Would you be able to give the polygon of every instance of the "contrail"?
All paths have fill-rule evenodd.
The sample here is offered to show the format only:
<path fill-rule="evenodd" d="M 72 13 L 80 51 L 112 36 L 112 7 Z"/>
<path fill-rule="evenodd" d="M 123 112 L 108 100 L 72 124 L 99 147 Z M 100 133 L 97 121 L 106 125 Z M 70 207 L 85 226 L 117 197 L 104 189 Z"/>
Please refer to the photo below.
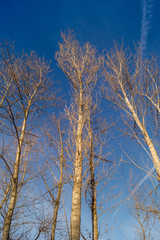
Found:
<path fill-rule="evenodd" d="M 143 55 L 144 54 L 147 46 L 147 41 L 149 29 L 151 28 L 151 21 L 153 16 L 153 12 L 154 0 L 143 0 L 142 5 L 142 14 L 141 31 L 140 44 L 142 51 Z"/>
<path fill-rule="evenodd" d="M 134 188 L 130 194 L 128 198 L 129 201 L 130 197 L 132 197 L 132 196 L 139 188 L 149 177 L 153 172 L 155 170 L 155 166 L 153 166 L 151 170 L 150 169 L 149 173 L 146 174 L 139 182 Z"/>
<path fill-rule="evenodd" d="M 126 200 L 130 200 L 130 199 L 136 192 L 140 187 L 149 177 L 154 171 L 155 170 L 155 166 L 153 166 L 151 170 L 144 176 L 134 188 Z M 115 217 L 115 216 L 119 211 L 122 206 L 119 206 L 119 208 L 115 210 L 116 211 L 112 214 L 112 218 Z"/>
<path fill-rule="evenodd" d="M 119 208 L 115 210 L 116 211 L 112 214 L 112 218 L 117 214 L 121 207 L 120 205 Z"/>

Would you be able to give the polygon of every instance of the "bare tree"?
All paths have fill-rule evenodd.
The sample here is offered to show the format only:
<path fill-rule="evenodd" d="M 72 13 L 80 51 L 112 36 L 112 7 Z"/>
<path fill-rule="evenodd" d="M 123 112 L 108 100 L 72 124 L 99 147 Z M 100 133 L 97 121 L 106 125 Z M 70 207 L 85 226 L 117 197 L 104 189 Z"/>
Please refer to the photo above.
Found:
<path fill-rule="evenodd" d="M 105 214 L 109 208 L 108 209 L 104 207 L 108 201 L 108 204 L 113 193 L 111 187 L 109 192 L 104 190 L 109 189 L 109 183 L 117 169 L 117 165 L 114 161 L 107 160 L 110 154 L 108 145 L 109 141 L 108 132 L 109 128 L 113 125 L 110 126 L 103 120 L 100 117 L 98 119 L 97 114 L 99 117 L 98 111 L 98 104 L 91 99 L 90 104 L 92 104 L 92 108 L 91 105 L 88 112 L 88 119 L 86 127 L 88 137 L 86 140 L 86 146 L 88 146 L 88 151 L 87 153 L 88 163 L 86 159 L 86 164 L 88 167 L 88 174 L 87 179 L 85 185 L 85 198 L 91 210 L 92 224 L 92 233 L 90 239 L 97 240 L 102 237 L 106 233 L 106 229 L 100 227 L 101 216 Z M 103 192 L 105 192 L 105 196 L 103 200 Z M 114 204 L 110 204 L 111 208 L 112 208 Z M 113 196 L 116 198 L 116 195 Z M 107 149 L 108 147 L 108 153 Z"/>
<path fill-rule="evenodd" d="M 76 114 L 75 123 L 76 124 L 74 128 L 76 133 L 75 142 L 76 140 L 76 149 L 74 167 L 74 180 L 72 198 L 71 223 L 70 221 L 70 240 L 76 240 L 80 239 L 81 208 L 81 199 L 82 177 L 83 153 L 83 147 L 82 149 L 83 141 L 83 131 L 85 123 L 85 105 L 88 100 L 92 94 L 94 90 L 95 86 L 97 82 L 97 73 L 99 69 L 101 62 L 99 58 L 97 58 L 95 49 L 87 42 L 82 48 L 79 43 L 71 32 L 67 34 L 62 34 L 62 38 L 63 42 L 59 44 L 59 50 L 56 54 L 56 58 L 59 66 L 63 71 L 66 75 L 70 81 L 72 88 L 73 100 Z"/>
<path fill-rule="evenodd" d="M 58 217 L 58 213 L 61 199 L 61 195 L 64 183 L 67 181 L 64 177 L 65 166 L 64 145 L 63 136 L 64 138 L 64 131 L 61 130 L 62 120 L 59 118 L 52 117 L 51 119 L 52 123 L 50 127 L 49 126 L 50 130 L 46 129 L 44 132 L 45 136 L 45 140 L 47 147 L 48 148 L 43 147 L 43 153 L 45 161 L 44 164 L 44 170 L 42 170 L 39 166 L 39 171 L 41 176 L 43 180 L 47 191 L 46 196 L 48 192 L 48 194 L 51 200 L 50 201 L 53 208 L 53 216 L 51 225 L 51 235 L 50 239 L 53 240 L 55 239 L 55 236 Z M 55 126 L 52 125 L 54 124 Z"/>
<path fill-rule="evenodd" d="M 152 104 L 152 108 L 156 109 L 156 113 L 159 114 L 158 110 L 159 108 L 159 72 L 157 67 L 154 61 L 150 62 L 147 60 L 143 60 L 140 54 L 139 49 L 135 55 L 133 55 L 125 49 L 125 52 L 121 46 L 120 50 L 119 50 L 116 46 L 114 50 L 107 54 L 106 67 L 104 73 L 105 77 L 105 81 L 108 85 L 106 93 L 106 97 L 113 102 L 122 109 L 125 117 L 124 120 L 127 125 L 128 129 L 128 133 L 132 135 L 149 155 L 153 162 L 159 179 L 160 177 L 160 161 L 157 148 L 154 140 L 158 141 L 159 140 L 154 138 L 157 136 L 157 128 L 155 122 L 156 119 L 153 121 L 151 108 L 149 102 Z"/>
<path fill-rule="evenodd" d="M 35 113 L 46 105 L 45 100 L 49 81 L 48 74 L 50 70 L 49 65 L 45 63 L 44 59 L 38 58 L 34 52 L 29 55 L 23 53 L 21 56 L 15 55 L 11 55 L 9 46 L 4 46 L 1 57 L 6 66 L 5 73 L 2 74 L 4 79 L 4 75 L 8 83 L 11 78 L 12 84 L 12 88 L 5 88 L 8 90 L 4 94 L 5 98 L 3 100 L 0 111 L 1 125 L 1 130 L 6 136 L 6 134 L 11 138 L 12 138 L 16 149 L 14 157 L 12 163 L 7 159 L 5 155 L 2 150 L 1 159 L 8 170 L 10 174 L 10 180 L 5 192 L 4 198 L 7 194 L 9 188 L 10 190 L 9 202 L 8 204 L 6 214 L 4 217 L 3 233 L 2 240 L 7 240 L 11 237 L 9 237 L 12 219 L 18 196 L 19 190 L 25 182 L 25 178 L 26 168 L 25 161 L 23 161 L 24 157 L 27 153 L 30 146 L 32 146 L 33 140 L 32 129 L 34 128 L 34 124 L 38 124 L 34 120 Z M 3 204 L 4 200 L 3 198 L 1 204 Z"/>

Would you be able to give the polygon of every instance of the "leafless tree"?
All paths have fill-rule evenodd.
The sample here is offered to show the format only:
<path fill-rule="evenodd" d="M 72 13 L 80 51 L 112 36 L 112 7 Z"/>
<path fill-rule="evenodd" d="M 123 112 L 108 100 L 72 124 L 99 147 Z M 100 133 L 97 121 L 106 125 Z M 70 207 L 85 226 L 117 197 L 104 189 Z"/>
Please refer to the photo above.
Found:
<path fill-rule="evenodd" d="M 43 146 L 44 164 L 43 171 L 39 166 L 39 171 L 42 178 L 44 182 L 46 189 L 47 192 L 51 201 L 50 201 L 53 208 L 53 217 L 51 225 L 52 225 L 51 230 L 51 235 L 50 239 L 53 240 L 57 237 L 55 237 L 57 223 L 58 219 L 58 214 L 61 198 L 62 191 L 64 183 L 68 181 L 64 177 L 65 166 L 64 145 L 65 144 L 63 140 L 65 131 L 62 131 L 62 121 L 61 119 L 56 117 L 52 117 L 50 121 L 52 121 L 52 122 L 51 126 L 47 129 L 44 130 L 45 140 L 47 146 L 46 148 Z"/>
<path fill-rule="evenodd" d="M 92 94 L 94 90 L 98 78 L 97 74 L 101 64 L 100 58 L 98 58 L 95 50 L 88 42 L 81 47 L 79 43 L 75 38 L 75 37 L 70 30 L 67 34 L 62 33 L 62 43 L 59 44 L 59 50 L 56 54 L 56 59 L 60 68 L 61 68 L 67 77 L 70 81 L 72 87 L 73 103 L 75 107 L 75 124 L 74 128 L 75 132 L 76 149 L 74 165 L 74 180 L 72 198 L 71 223 L 70 221 L 70 240 L 76 240 L 80 239 L 80 235 L 81 211 L 81 199 L 82 177 L 83 153 L 83 147 L 82 149 L 83 141 L 83 131 L 86 119 L 85 118 L 86 112 L 85 107 L 86 103 Z"/>
<path fill-rule="evenodd" d="M 92 111 L 88 112 L 88 123 L 86 127 L 88 135 L 88 139 L 86 139 L 86 146 L 88 146 L 87 159 L 88 157 L 88 173 L 86 182 L 85 187 L 85 198 L 91 210 L 92 222 L 92 236 L 90 239 L 96 240 L 101 238 L 106 233 L 106 229 L 100 227 L 101 217 L 102 215 L 107 214 L 107 210 L 111 207 L 112 208 L 114 204 L 108 204 L 111 206 L 107 208 L 104 207 L 110 202 L 111 195 L 113 194 L 112 189 L 108 187 L 110 182 L 114 177 L 114 175 L 118 167 L 118 164 L 116 164 L 112 156 L 112 161 L 108 160 L 110 153 L 108 143 L 109 143 L 109 139 L 108 135 L 109 129 L 112 125 L 110 126 L 103 120 L 101 118 L 97 118 L 98 111 L 96 103 L 93 103 Z M 102 196 L 105 191 L 104 198 Z M 116 195 L 113 196 L 116 198 Z M 107 150 L 108 147 L 108 152 Z M 99 225 L 99 230 L 98 228 Z"/>
<path fill-rule="evenodd" d="M 20 190 L 26 181 L 26 167 L 28 163 L 28 152 L 34 143 L 35 135 L 32 130 L 37 123 L 34 119 L 36 113 L 46 106 L 46 102 L 45 99 L 51 100 L 51 95 L 46 95 L 48 91 L 49 77 L 50 68 L 44 59 L 37 57 L 35 53 L 31 51 L 30 55 L 23 53 L 21 55 L 15 54 L 13 50 L 7 45 L 5 45 L 1 54 L 2 68 L 0 69 L 1 77 L 6 83 L 6 87 L 2 92 L 3 94 L 1 104 L 0 113 L 1 123 L 0 127 L 1 131 L 8 140 L 13 143 L 16 149 L 12 155 L 11 160 L 7 157 L 6 150 L 3 146 L 1 156 L 1 160 L 8 171 L 10 175 L 8 184 L 6 186 L 6 190 L 2 199 L 1 204 L 2 206 L 7 195 L 8 199 L 8 203 L 6 209 L 6 213 L 4 216 L 3 232 L 2 239 L 7 240 L 10 238 L 10 231 L 13 215 Z"/>
<path fill-rule="evenodd" d="M 138 142 L 148 154 L 153 162 L 159 179 L 160 175 L 160 162 L 158 150 L 157 145 L 158 137 L 157 126 L 158 125 L 154 123 L 157 122 L 157 117 L 153 119 L 153 111 L 156 112 L 156 117 L 159 113 L 159 72 L 158 68 L 153 59 L 151 61 L 149 60 L 142 59 L 139 48 L 136 54 L 132 54 L 127 50 L 123 50 L 122 46 L 119 50 L 116 46 L 114 50 L 107 54 L 106 66 L 104 71 L 105 81 L 107 83 L 106 94 L 106 98 L 110 100 L 123 110 L 123 118 L 127 126 L 127 132 L 138 141 Z"/>

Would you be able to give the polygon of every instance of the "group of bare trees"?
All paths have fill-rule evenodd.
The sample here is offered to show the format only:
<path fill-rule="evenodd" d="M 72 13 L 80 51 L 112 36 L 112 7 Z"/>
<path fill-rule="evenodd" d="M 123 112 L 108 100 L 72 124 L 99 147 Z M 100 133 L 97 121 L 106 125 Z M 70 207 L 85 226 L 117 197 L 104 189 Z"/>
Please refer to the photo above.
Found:
<path fill-rule="evenodd" d="M 129 161 L 147 174 L 154 182 L 153 190 L 150 183 L 150 191 L 146 191 L 146 196 L 141 190 L 140 185 L 137 187 L 132 185 L 133 189 L 131 196 L 133 200 L 135 212 L 140 228 L 140 239 L 150 239 L 150 233 L 145 232 L 145 226 L 149 225 L 148 215 L 153 217 L 152 224 L 157 227 L 159 219 L 159 205 L 157 201 L 159 193 L 158 188 L 160 176 L 160 164 L 158 144 L 159 136 L 160 92 L 159 67 L 156 58 L 142 59 L 140 48 L 133 54 L 116 46 L 112 51 L 103 56 L 98 54 L 94 47 L 88 43 L 81 45 L 70 30 L 67 34 L 62 33 L 62 40 L 55 55 L 59 68 L 63 71 L 70 83 L 71 95 L 70 104 L 66 105 L 64 111 L 59 114 L 54 104 L 59 100 L 54 87 L 50 66 L 44 59 L 39 57 L 33 52 L 29 54 L 21 53 L 17 54 L 12 44 L 6 42 L 1 45 L 0 52 L 0 126 L 1 146 L 0 159 L 1 163 L 0 176 L 1 183 L 0 190 L 0 236 L 3 240 L 16 239 L 62 239 L 77 240 L 81 238 L 97 240 L 101 238 L 100 225 L 100 216 L 106 213 L 105 208 L 101 213 L 98 204 L 102 205 L 103 199 L 99 199 L 103 190 L 119 166 L 119 161 L 115 162 L 114 156 L 110 161 L 106 156 L 108 152 L 107 147 L 108 129 L 116 124 L 115 122 L 107 123 L 100 116 L 100 91 L 107 100 L 104 104 L 108 104 L 108 100 L 119 107 L 120 119 L 124 121 L 126 127 L 126 131 L 121 127 L 130 138 L 135 140 L 145 153 L 147 157 L 154 165 L 152 171 L 147 168 L 147 161 L 141 163 L 129 157 Z M 86 235 L 81 229 L 82 196 L 90 208 L 91 223 L 89 228 L 90 234 Z M 109 195 L 105 192 L 104 203 Z M 67 192 L 72 193 L 72 197 L 67 197 Z M 70 210 L 66 210 L 69 200 Z"/>

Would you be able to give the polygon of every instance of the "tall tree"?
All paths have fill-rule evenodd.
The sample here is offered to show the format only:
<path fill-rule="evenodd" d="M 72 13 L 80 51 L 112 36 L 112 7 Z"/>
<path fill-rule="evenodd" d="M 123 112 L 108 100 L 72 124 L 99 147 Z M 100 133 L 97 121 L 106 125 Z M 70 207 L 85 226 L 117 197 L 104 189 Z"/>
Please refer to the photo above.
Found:
<path fill-rule="evenodd" d="M 157 148 L 154 139 L 157 134 L 157 126 L 155 122 L 159 113 L 159 95 L 160 91 L 159 78 L 160 73 L 155 62 L 156 61 L 142 59 L 139 49 L 136 54 L 132 54 L 122 48 L 114 47 L 116 48 L 107 54 L 106 67 L 104 71 L 105 79 L 106 84 L 107 82 L 107 88 L 106 97 L 120 107 L 125 114 L 125 122 L 127 125 L 129 132 L 138 142 L 149 154 L 152 160 L 156 170 L 159 181 L 160 179 L 160 161 Z M 153 115 L 157 117 L 153 119 Z"/>
<path fill-rule="evenodd" d="M 12 87 L 6 87 L 3 100 L 0 111 L 1 124 L 0 128 L 3 133 L 9 135 L 13 139 L 16 149 L 14 159 L 11 165 L 8 159 L 6 159 L 4 154 L 1 154 L 1 159 L 9 170 L 11 179 L 10 184 L 10 191 L 9 202 L 7 208 L 6 214 L 4 217 L 3 234 L 2 239 L 6 240 L 10 239 L 10 230 L 14 211 L 19 192 L 18 188 L 19 189 L 23 183 L 25 176 L 25 167 L 22 176 L 23 177 L 19 179 L 23 162 L 24 155 L 28 147 L 32 145 L 32 130 L 36 122 L 34 122 L 34 117 L 37 111 L 44 107 L 46 104 L 45 100 L 46 94 L 48 90 L 49 79 L 48 74 L 50 70 L 49 65 L 42 59 L 36 56 L 37 55 L 33 52 L 29 55 L 24 53 L 17 55 L 13 50 L 12 53 L 9 45 L 5 45 L 3 51 L 1 51 L 1 60 L 4 64 L 2 64 L 0 69 L 1 73 L 1 78 L 6 82 L 12 81 Z M 4 66 L 5 64 L 5 74 L 4 71 Z"/>
<path fill-rule="evenodd" d="M 110 180 L 113 176 L 114 172 L 117 167 L 113 161 L 109 161 L 106 156 L 110 154 L 106 149 L 107 147 L 109 149 L 107 145 L 109 141 L 108 136 L 108 131 L 110 127 L 106 122 L 99 117 L 98 105 L 98 101 L 93 101 L 92 97 L 89 102 L 90 106 L 88 108 L 88 117 L 86 127 L 85 125 L 87 138 L 86 141 L 86 146 L 88 146 L 87 158 L 86 163 L 88 167 L 88 171 L 85 190 L 85 198 L 91 210 L 92 226 L 92 240 L 97 240 L 106 232 L 101 229 L 101 233 L 98 228 L 100 221 L 100 216 L 104 214 L 107 210 L 104 207 L 105 203 L 108 202 L 111 194 L 111 191 L 105 195 L 105 199 L 103 202 L 102 195 L 104 190 L 105 192 L 105 187 L 108 186 Z"/>
<path fill-rule="evenodd" d="M 56 58 L 59 66 L 63 71 L 66 75 L 70 81 L 72 87 L 73 93 L 72 91 L 73 102 L 75 109 L 76 114 L 75 115 L 76 119 L 74 128 L 76 133 L 75 142 L 76 140 L 76 149 L 74 165 L 74 178 L 72 198 L 71 223 L 70 221 L 70 240 L 76 240 L 80 239 L 81 210 L 81 199 L 82 177 L 83 151 L 83 131 L 85 123 L 86 117 L 86 110 L 85 106 L 87 101 L 88 101 L 94 90 L 95 86 L 97 82 L 97 73 L 100 67 L 101 62 L 99 57 L 97 58 L 95 49 L 87 42 L 82 48 L 77 40 L 70 30 L 67 34 L 61 33 L 63 42 L 59 44 L 59 50 L 56 54 Z"/>

